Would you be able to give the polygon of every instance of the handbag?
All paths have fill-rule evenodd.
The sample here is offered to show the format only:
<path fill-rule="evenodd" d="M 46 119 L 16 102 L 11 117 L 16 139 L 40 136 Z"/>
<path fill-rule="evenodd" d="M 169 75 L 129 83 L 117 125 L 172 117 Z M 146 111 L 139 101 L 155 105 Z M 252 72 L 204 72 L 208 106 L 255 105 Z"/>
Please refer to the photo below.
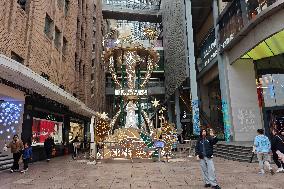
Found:
<path fill-rule="evenodd" d="M 52 156 L 55 156 L 56 154 L 56 149 L 54 147 L 52 150 Z"/>

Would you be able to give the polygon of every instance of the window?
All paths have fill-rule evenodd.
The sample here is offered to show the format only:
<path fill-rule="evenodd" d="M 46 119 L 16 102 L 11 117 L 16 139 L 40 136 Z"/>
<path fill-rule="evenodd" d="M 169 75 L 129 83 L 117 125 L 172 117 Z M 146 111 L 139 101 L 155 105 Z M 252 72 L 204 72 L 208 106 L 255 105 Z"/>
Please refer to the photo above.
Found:
<path fill-rule="evenodd" d="M 92 60 L 92 67 L 96 66 L 95 65 L 95 60 Z"/>
<path fill-rule="evenodd" d="M 63 55 L 66 55 L 67 53 L 68 48 L 67 47 L 68 43 L 65 37 L 63 37 L 63 45 L 62 49 Z"/>
<path fill-rule="evenodd" d="M 82 75 L 85 76 L 85 65 L 83 65 L 83 70 L 82 68 L 83 71 Z"/>
<path fill-rule="evenodd" d="M 32 144 L 35 145 L 43 145 L 45 140 L 46 139 L 48 135 L 52 135 L 54 139 L 55 144 L 60 144 L 62 143 L 63 135 L 63 122 L 58 122 L 53 119 L 55 119 L 54 116 L 47 116 L 47 118 L 45 119 L 33 118 L 32 131 Z M 46 120 L 49 119 L 51 120 Z"/>
<path fill-rule="evenodd" d="M 80 60 L 79 63 L 78 70 L 80 74 L 81 72 L 81 68 L 82 60 Z"/>
<path fill-rule="evenodd" d="M 18 0 L 17 2 L 24 11 L 26 7 L 26 4 L 27 0 Z"/>
<path fill-rule="evenodd" d="M 53 21 L 48 14 L 46 14 L 45 21 L 45 25 L 44 32 L 47 36 L 47 37 L 51 39 L 53 35 Z"/>
<path fill-rule="evenodd" d="M 54 41 L 55 47 L 59 49 L 61 44 L 61 33 L 59 29 L 55 26 L 55 36 Z"/>
<path fill-rule="evenodd" d="M 64 7 L 63 6 L 64 0 L 57 0 L 57 5 L 60 10 Z"/>
<path fill-rule="evenodd" d="M 91 92 L 93 96 L 95 93 L 95 88 L 94 87 L 95 86 L 91 87 Z"/>
<path fill-rule="evenodd" d="M 69 8 L 70 1 L 69 0 L 65 0 L 64 8 L 64 12 L 65 16 L 67 16 Z"/>
<path fill-rule="evenodd" d="M 77 68 L 77 60 L 78 56 L 76 52 L 75 55 L 75 62 L 74 67 L 75 65 L 75 71 L 79 70 Z"/>
<path fill-rule="evenodd" d="M 11 55 L 11 59 L 12 59 L 22 64 L 24 63 L 24 59 L 20 56 L 14 52 L 12 50 Z"/>
<path fill-rule="evenodd" d="M 92 73 L 91 76 L 91 81 L 95 80 L 94 79 L 94 73 Z"/>

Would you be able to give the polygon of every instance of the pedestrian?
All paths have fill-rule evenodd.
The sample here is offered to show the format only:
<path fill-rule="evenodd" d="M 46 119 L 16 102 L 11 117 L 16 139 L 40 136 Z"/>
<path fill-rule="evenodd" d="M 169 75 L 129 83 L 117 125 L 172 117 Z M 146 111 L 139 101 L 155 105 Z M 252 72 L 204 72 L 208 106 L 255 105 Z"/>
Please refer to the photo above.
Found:
<path fill-rule="evenodd" d="M 258 135 L 256 136 L 254 140 L 255 152 L 256 152 L 259 163 L 259 167 L 260 169 L 259 174 L 263 174 L 265 173 L 264 168 L 264 166 L 267 166 L 269 170 L 272 175 L 274 174 L 274 172 L 270 164 L 271 160 L 271 155 L 270 157 L 271 149 L 271 144 L 267 136 L 264 135 L 264 130 L 262 129 L 258 129 L 257 131 Z"/>
<path fill-rule="evenodd" d="M 11 169 L 10 170 L 11 173 L 18 171 L 19 171 L 19 161 L 22 155 L 23 145 L 22 141 L 20 140 L 18 135 L 16 133 L 13 137 L 13 140 L 7 145 L 4 146 L 7 148 L 11 148 L 11 152 L 13 155 L 13 165 Z"/>
<path fill-rule="evenodd" d="M 271 143 L 271 148 L 273 155 L 273 159 L 278 168 L 276 172 L 277 173 L 279 173 L 284 172 L 284 162 L 280 161 L 279 159 L 280 157 L 278 156 L 277 151 L 284 153 L 284 136 L 278 134 L 280 133 L 275 129 L 273 129 L 272 132 L 273 135 Z"/>
<path fill-rule="evenodd" d="M 55 146 L 54 140 L 53 139 L 51 135 L 49 134 L 47 138 L 45 139 L 44 146 L 45 151 L 46 155 L 46 159 L 48 163 L 49 162 L 51 158 L 52 151 Z"/>
<path fill-rule="evenodd" d="M 213 145 L 215 145 L 218 141 L 217 137 L 214 135 L 214 131 L 210 128 L 210 133 L 208 137 L 206 129 L 202 129 L 200 132 L 200 138 L 197 140 L 196 145 L 196 156 L 198 161 L 199 159 L 202 174 L 205 185 L 204 187 L 208 188 L 211 187 L 217 189 L 221 189 L 220 185 L 219 187 L 218 185 L 216 177 L 214 164 L 213 159 Z"/>
<path fill-rule="evenodd" d="M 73 141 L 72 140 L 73 146 L 73 159 L 76 159 L 78 151 L 78 149 L 80 146 L 80 142 L 77 135 Z"/>
<path fill-rule="evenodd" d="M 26 142 L 24 146 L 23 154 L 22 158 L 23 158 L 24 167 L 22 171 L 20 172 L 22 173 L 26 173 L 24 172 L 28 171 L 28 164 L 30 161 L 31 159 L 32 161 L 32 147 Z"/>

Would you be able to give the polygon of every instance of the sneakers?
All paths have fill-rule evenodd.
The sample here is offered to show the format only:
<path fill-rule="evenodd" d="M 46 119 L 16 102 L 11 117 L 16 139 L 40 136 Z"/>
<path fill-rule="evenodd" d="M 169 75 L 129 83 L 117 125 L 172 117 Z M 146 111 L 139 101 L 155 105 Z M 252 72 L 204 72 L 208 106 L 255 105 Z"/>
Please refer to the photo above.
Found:
<path fill-rule="evenodd" d="M 13 173 L 15 171 L 12 169 L 10 169 L 10 172 Z"/>
<path fill-rule="evenodd" d="M 15 172 L 19 172 L 19 170 L 18 169 L 12 170 L 14 169 L 10 169 L 11 174 L 12 173 Z"/>
<path fill-rule="evenodd" d="M 51 159 L 46 159 L 47 162 L 51 161 L 49 160 Z"/>
<path fill-rule="evenodd" d="M 24 173 L 28 171 L 28 168 L 23 170 L 22 169 L 21 173 Z"/>
<path fill-rule="evenodd" d="M 263 170 L 264 169 L 260 170 L 258 174 L 261 175 L 262 175 L 266 172 Z"/>
<path fill-rule="evenodd" d="M 212 186 L 213 189 L 221 189 L 221 187 L 217 185 L 216 186 Z"/>
<path fill-rule="evenodd" d="M 207 188 L 211 187 L 211 184 L 205 184 L 204 187 Z"/>
<path fill-rule="evenodd" d="M 276 171 L 276 173 L 279 173 L 284 172 L 284 169 L 282 168 L 278 168 Z"/>

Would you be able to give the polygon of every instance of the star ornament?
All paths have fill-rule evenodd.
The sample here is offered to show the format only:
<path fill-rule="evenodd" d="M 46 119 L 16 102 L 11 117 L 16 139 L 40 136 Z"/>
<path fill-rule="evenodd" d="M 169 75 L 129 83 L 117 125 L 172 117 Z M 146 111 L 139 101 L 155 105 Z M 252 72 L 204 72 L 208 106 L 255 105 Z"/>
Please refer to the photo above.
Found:
<path fill-rule="evenodd" d="M 157 100 L 156 97 L 154 101 L 151 101 L 153 105 L 155 108 L 159 106 L 159 100 Z"/>
<path fill-rule="evenodd" d="M 103 119 L 107 119 L 108 117 L 107 113 L 103 112 L 101 115 L 102 120 Z"/>

